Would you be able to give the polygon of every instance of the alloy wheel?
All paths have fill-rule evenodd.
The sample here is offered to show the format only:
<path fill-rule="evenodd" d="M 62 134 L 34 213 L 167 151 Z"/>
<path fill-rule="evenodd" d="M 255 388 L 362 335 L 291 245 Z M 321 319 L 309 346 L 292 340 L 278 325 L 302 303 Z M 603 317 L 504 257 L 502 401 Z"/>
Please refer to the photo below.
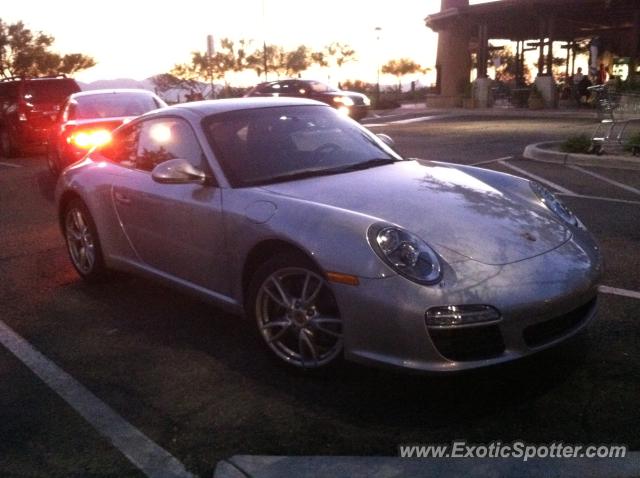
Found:
<path fill-rule="evenodd" d="M 332 362 L 342 351 L 342 322 L 336 304 L 335 299 L 324 278 L 315 272 L 301 267 L 287 267 L 275 271 L 264 280 L 258 291 L 256 299 L 256 316 L 260 332 L 269 347 L 279 358 L 292 365 L 303 368 L 319 368 Z"/>
<path fill-rule="evenodd" d="M 68 209 L 65 219 L 65 228 L 67 244 L 70 255 L 74 265 L 80 273 L 85 275 L 90 274 L 96 261 L 96 253 L 94 240 L 86 218 L 78 206 Z"/>

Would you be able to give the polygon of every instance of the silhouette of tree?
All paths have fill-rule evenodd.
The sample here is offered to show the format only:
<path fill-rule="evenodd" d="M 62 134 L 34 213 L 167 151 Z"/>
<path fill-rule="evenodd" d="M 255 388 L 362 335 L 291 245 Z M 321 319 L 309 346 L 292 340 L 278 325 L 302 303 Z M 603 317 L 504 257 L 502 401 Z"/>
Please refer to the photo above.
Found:
<path fill-rule="evenodd" d="M 381 67 L 382 73 L 389 74 L 396 76 L 398 80 L 398 94 L 400 94 L 402 90 L 401 83 L 402 77 L 403 77 L 409 74 L 428 71 L 428 68 L 424 68 L 419 64 L 408 58 L 402 58 L 398 59 L 394 59 L 389 61 Z"/>
<path fill-rule="evenodd" d="M 63 73 L 70 74 L 92 67 L 96 64 L 93 58 L 79 53 L 61 55 L 50 50 L 54 42 L 54 37 L 41 32 L 34 32 L 26 27 L 23 22 L 19 21 L 11 24 L 3 22 L 0 18 L 0 76 L 4 77 L 19 76 L 30 76 L 51 75 Z"/>
<path fill-rule="evenodd" d="M 154 83 L 160 91 L 166 91 L 173 88 L 183 88 L 189 90 L 192 97 L 204 97 L 208 93 L 212 96 L 211 85 L 214 80 L 223 80 L 227 89 L 229 89 L 229 84 L 226 77 L 227 73 L 242 71 L 250 67 L 249 57 L 247 50 L 252 41 L 243 39 L 235 42 L 227 37 L 220 40 L 220 49 L 210 56 L 207 52 L 193 52 L 190 63 L 176 64 L 168 74 L 159 75 L 154 78 Z"/>

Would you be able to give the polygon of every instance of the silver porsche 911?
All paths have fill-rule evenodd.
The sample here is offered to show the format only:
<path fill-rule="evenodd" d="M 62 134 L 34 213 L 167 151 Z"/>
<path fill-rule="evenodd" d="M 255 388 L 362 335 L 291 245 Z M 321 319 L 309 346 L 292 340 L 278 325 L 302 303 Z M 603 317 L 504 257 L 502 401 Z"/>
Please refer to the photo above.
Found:
<path fill-rule="evenodd" d="M 258 98 L 194 103 L 152 111 L 115 130 L 111 142 L 96 149 L 61 174 L 56 193 L 60 222 L 73 266 L 86 281 L 102 280 L 110 269 L 137 272 L 196 293 L 252 320 L 268 351 L 284 363 L 301 368 L 322 368 L 344 359 L 423 371 L 452 371 L 504 362 L 544 349 L 573 335 L 594 317 L 602 261 L 597 245 L 579 219 L 540 184 L 497 172 L 452 164 L 404 159 L 390 147 L 390 138 L 377 136 L 327 105 L 304 99 Z"/>

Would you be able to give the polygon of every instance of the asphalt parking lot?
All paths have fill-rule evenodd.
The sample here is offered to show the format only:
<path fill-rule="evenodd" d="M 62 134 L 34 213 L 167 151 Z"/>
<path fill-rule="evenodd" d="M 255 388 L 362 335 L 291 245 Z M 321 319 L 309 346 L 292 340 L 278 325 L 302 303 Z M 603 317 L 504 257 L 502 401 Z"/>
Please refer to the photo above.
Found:
<path fill-rule="evenodd" d="M 217 461 L 236 454 L 287 455 L 397 455 L 398 444 L 446 442 L 460 438 L 475 442 L 524 440 L 529 442 L 618 443 L 639 451 L 640 408 L 637 403 L 640 386 L 640 327 L 640 172 L 603 167 L 578 169 L 523 160 L 520 155 L 526 144 L 565 137 L 578 132 L 590 132 L 595 125 L 589 120 L 441 116 L 410 123 L 376 118 L 372 130 L 392 134 L 401 152 L 408 156 L 470 164 L 540 180 L 559 194 L 595 235 L 603 249 L 606 265 L 599 317 L 587 330 L 561 346 L 511 364 L 447 376 L 411 376 L 351 365 L 323 375 L 294 374 L 276 365 L 263 354 L 251 324 L 190 297 L 137 277 L 121 276 L 109 283 L 91 287 L 81 282 L 71 267 L 56 223 L 52 181 L 42 156 L 0 160 L 0 320 L 120 417 L 176 459 L 195 476 L 211 476 Z M 144 476 L 137 467 L 4 346 L 0 349 L 0 476 Z"/>

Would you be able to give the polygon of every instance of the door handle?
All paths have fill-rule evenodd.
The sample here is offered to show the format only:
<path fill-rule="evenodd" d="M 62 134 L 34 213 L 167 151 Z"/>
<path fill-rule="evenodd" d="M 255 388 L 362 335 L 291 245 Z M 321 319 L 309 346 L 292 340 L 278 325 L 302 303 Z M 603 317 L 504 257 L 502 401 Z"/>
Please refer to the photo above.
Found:
<path fill-rule="evenodd" d="M 131 202 L 130 198 L 124 194 L 119 192 L 114 192 L 114 197 L 116 201 L 122 204 L 130 204 Z"/>

